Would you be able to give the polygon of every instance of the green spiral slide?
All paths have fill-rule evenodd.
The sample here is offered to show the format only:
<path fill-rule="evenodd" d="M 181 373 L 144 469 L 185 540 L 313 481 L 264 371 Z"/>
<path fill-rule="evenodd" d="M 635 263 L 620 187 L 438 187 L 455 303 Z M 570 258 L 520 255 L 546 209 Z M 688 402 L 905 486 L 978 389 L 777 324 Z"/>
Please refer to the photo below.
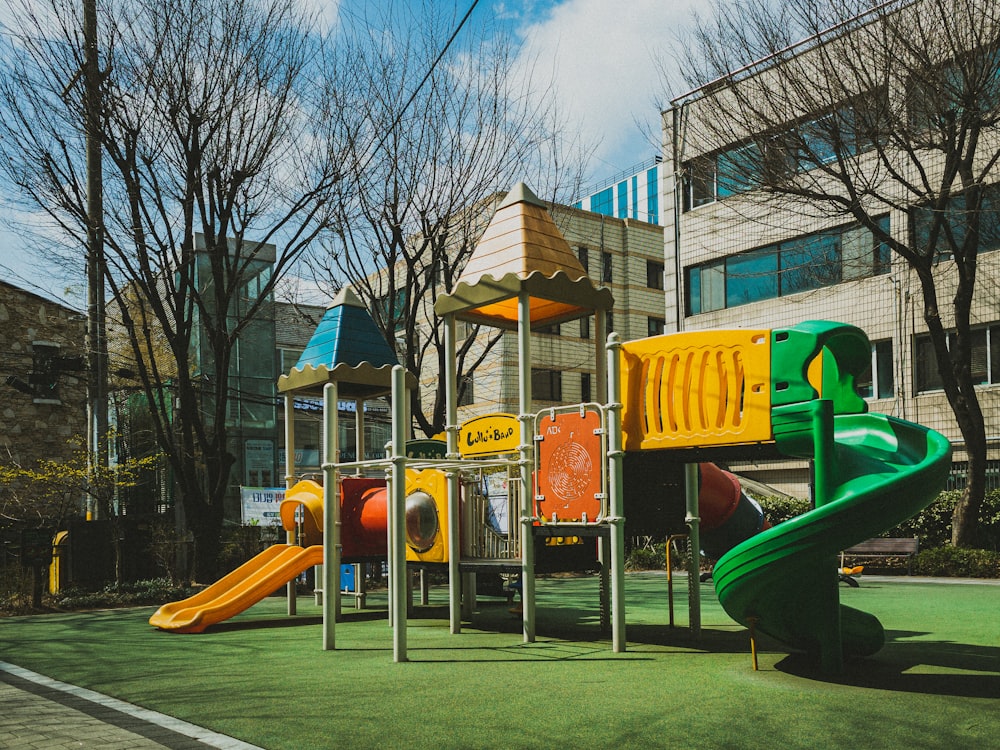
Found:
<path fill-rule="evenodd" d="M 866 405 L 854 392 L 854 376 L 861 372 L 871 347 L 863 333 L 855 327 L 812 321 L 794 329 L 773 332 L 772 373 L 791 373 L 789 380 L 776 380 L 772 387 L 772 423 L 776 442 L 781 453 L 814 458 L 815 510 L 779 524 L 735 546 L 719 559 L 712 573 L 720 604 L 732 618 L 789 646 L 818 656 L 823 672 L 840 672 L 845 657 L 872 655 L 884 644 L 883 627 L 873 615 L 839 604 L 838 551 L 890 529 L 930 504 L 943 486 L 951 464 L 950 444 L 943 435 L 919 425 L 881 414 L 862 413 Z M 822 399 L 808 382 L 805 369 L 819 351 L 823 351 Z"/>

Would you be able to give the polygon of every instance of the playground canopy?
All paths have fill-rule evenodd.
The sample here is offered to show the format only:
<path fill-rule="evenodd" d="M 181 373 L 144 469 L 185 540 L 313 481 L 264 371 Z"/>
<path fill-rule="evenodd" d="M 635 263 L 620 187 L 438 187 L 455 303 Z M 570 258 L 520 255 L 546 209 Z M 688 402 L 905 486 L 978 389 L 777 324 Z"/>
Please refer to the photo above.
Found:
<path fill-rule="evenodd" d="M 278 391 L 318 396 L 327 382 L 338 382 L 340 396 L 351 398 L 373 398 L 390 392 L 392 367 L 398 364 L 398 360 L 360 300 L 349 287 L 344 287 L 337 295 L 324 315 L 295 366 L 285 375 L 278 378 Z M 415 377 L 407 372 L 408 387 L 415 387 Z"/>
<path fill-rule="evenodd" d="M 518 325 L 518 296 L 523 291 L 529 294 L 531 328 L 542 327 L 590 315 L 596 310 L 610 310 L 614 302 L 610 290 L 596 287 L 552 219 L 544 203 L 523 183 L 519 183 L 507 195 L 489 224 L 452 292 L 439 298 L 435 304 L 435 313 L 440 316 L 452 314 L 458 319 L 505 329 L 516 329 Z"/>

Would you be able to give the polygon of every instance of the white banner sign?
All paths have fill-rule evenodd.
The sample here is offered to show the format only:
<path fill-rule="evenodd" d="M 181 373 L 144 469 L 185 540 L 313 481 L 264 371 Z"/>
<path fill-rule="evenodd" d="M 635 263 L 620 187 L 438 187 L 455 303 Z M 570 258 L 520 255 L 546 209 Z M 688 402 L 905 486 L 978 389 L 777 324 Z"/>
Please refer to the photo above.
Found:
<path fill-rule="evenodd" d="M 241 487 L 242 525 L 276 526 L 281 524 L 279 509 L 285 493 L 285 488 L 245 487 Z"/>

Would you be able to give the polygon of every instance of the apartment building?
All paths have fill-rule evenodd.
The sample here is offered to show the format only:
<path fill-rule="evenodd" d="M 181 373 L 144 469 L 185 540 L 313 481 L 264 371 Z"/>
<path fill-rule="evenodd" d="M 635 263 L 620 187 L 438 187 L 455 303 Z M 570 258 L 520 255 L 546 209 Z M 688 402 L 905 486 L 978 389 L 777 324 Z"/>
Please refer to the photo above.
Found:
<path fill-rule="evenodd" d="M 906 60 L 877 41 L 934 31 L 916 23 L 925 2 L 885 5 L 676 98 L 663 113 L 665 255 L 669 273 L 679 281 L 667 317 L 668 329 L 777 328 L 808 319 L 838 320 L 861 327 L 872 341 L 871 368 L 858 385 L 873 410 L 921 423 L 947 434 L 954 447 L 953 483 L 962 486 L 965 455 L 962 437 L 945 395 L 924 317 L 928 301 L 918 275 L 892 244 L 934 256 L 927 268 L 937 287 L 937 308 L 946 331 L 956 326 L 954 300 L 963 283 L 947 244 L 932 245 L 935 234 L 953 236 L 960 246 L 965 234 L 965 196 L 959 187 L 947 187 L 945 146 L 935 140 L 949 119 L 964 124 L 969 100 L 977 99 L 996 116 L 1000 101 L 1000 62 L 995 45 L 985 51 L 974 43 L 956 58 L 930 43 L 912 44 Z M 995 125 L 981 130 L 979 151 L 972 159 L 977 185 L 984 190 L 976 288 L 970 311 L 973 331 L 972 371 L 985 420 L 993 487 L 1000 469 L 1000 306 L 996 291 L 1000 272 L 1000 186 L 1000 172 L 990 166 L 999 146 Z M 734 469 L 800 496 L 808 485 L 807 469 L 800 463 L 734 465 Z M 995 38 L 997 29 L 981 31 L 975 19 L 950 19 L 955 39 Z M 951 97 L 954 106 L 942 106 L 941 97 Z"/>
<path fill-rule="evenodd" d="M 662 179 L 661 156 L 656 155 L 592 187 L 583 198 L 573 204 L 572 207 L 620 219 L 629 219 L 654 224 L 662 224 L 663 212 L 661 208 Z"/>

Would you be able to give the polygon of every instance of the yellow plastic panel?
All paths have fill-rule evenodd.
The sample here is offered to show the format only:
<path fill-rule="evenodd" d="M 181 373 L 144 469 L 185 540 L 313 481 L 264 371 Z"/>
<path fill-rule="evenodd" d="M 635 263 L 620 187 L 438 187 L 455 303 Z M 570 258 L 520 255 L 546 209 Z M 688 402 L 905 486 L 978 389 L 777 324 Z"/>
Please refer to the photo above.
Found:
<path fill-rule="evenodd" d="M 434 498 L 436 508 L 438 529 L 433 545 L 420 553 L 408 544 L 406 546 L 406 560 L 414 562 L 439 563 L 448 563 L 448 522 L 447 491 L 447 477 L 443 471 L 435 469 L 427 469 L 419 472 L 407 469 L 406 474 L 406 496 L 421 490 Z"/>
<path fill-rule="evenodd" d="M 622 384 L 624 447 L 628 450 L 698 447 L 757 443 L 771 441 L 770 404 L 770 338 L 768 330 L 712 330 L 663 335 L 625 343 L 622 347 Z"/>

